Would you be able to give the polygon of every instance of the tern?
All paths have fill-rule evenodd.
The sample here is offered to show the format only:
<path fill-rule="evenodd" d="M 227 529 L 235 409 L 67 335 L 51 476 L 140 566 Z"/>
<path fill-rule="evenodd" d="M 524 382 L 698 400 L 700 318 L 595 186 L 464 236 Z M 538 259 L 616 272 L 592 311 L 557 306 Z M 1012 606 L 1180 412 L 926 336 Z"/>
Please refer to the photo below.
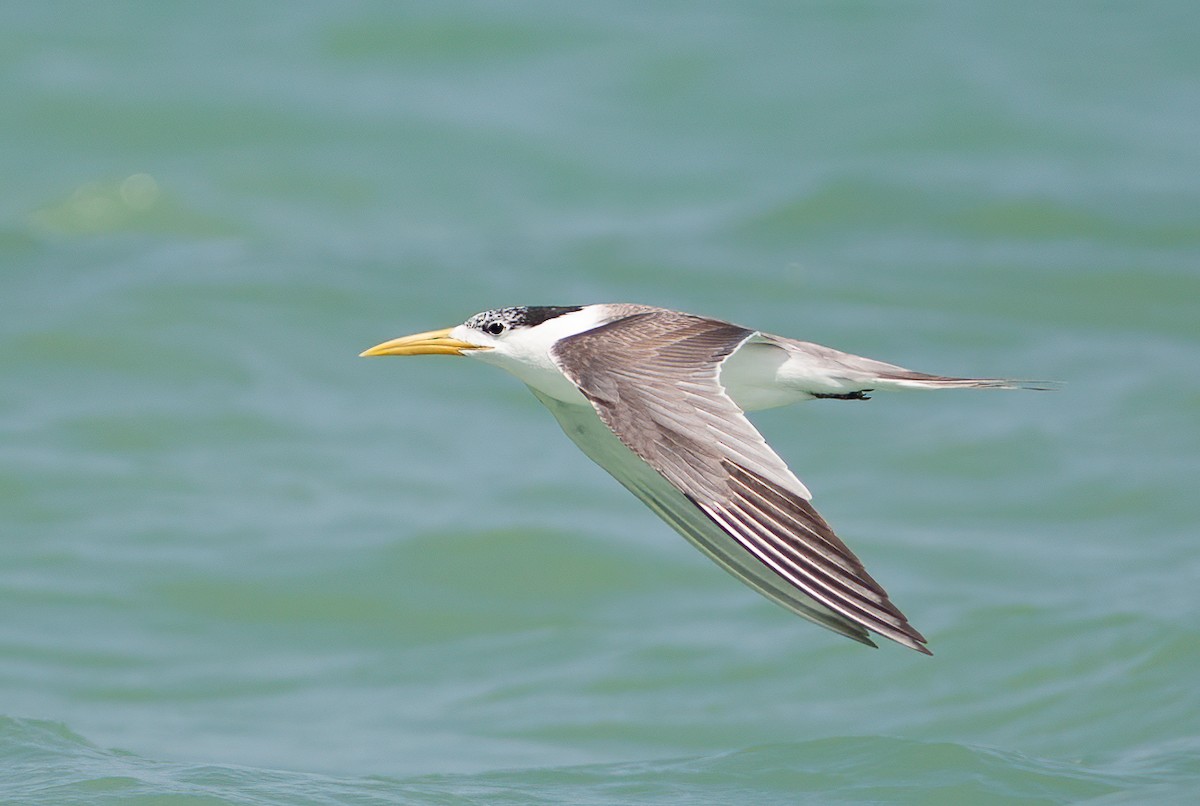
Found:
<path fill-rule="evenodd" d="M 874 646 L 869 631 L 928 655 L 927 642 L 811 504 L 811 494 L 748 420 L 745 412 L 817 399 L 866 400 L 870 392 L 883 390 L 971 388 L 1048 388 L 1038 382 L 933 375 L 702 316 L 638 304 L 621 303 L 578 306 L 519 306 L 478 312 L 459 326 L 389 340 L 364 351 L 361 356 L 465 355 L 505 369 L 527 385 L 578 447 L 709 558 L 765 597 L 800 616 L 861 643 Z"/>

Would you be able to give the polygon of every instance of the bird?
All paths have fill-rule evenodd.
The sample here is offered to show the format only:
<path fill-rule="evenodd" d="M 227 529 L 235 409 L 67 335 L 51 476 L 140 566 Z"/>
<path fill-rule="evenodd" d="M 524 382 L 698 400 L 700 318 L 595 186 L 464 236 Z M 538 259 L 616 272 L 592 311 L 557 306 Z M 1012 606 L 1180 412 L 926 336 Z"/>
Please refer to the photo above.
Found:
<path fill-rule="evenodd" d="M 500 367 L 525 383 L 579 448 L 710 559 L 762 595 L 803 618 L 873 648 L 872 633 L 930 656 L 929 644 L 813 506 L 811 493 L 750 422 L 745 412 L 814 400 L 868 400 L 872 392 L 909 389 L 1051 389 L 1047 382 L 934 375 L 703 316 L 635 303 L 603 303 L 577 306 L 509 306 L 482 311 L 456 326 L 388 340 L 361 352 L 361 356 L 453 355 L 470 357 Z"/>

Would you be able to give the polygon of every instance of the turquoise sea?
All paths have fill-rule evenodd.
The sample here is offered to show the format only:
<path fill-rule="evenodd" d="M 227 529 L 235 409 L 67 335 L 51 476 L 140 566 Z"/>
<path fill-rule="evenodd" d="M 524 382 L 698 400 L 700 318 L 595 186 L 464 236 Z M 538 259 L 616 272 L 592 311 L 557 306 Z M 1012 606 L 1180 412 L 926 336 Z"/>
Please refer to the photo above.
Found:
<path fill-rule="evenodd" d="M 1200 791 L 1200 10 L 1196 3 L 347 2 L 47 3 L 0 5 L 0 803 L 22 804 L 1193 804 Z M 1062 380 L 1061 391 L 880 394 L 867 404 L 827 401 L 762 413 L 754 421 L 814 492 L 816 504 L 926 637 L 935 655 L 857 645 L 775 608 L 708 562 L 578 452 L 527 390 L 504 373 L 460 359 L 357 359 L 357 352 L 391 337 L 452 325 L 486 307 L 635 300 L 710 315 L 931 372 Z"/>

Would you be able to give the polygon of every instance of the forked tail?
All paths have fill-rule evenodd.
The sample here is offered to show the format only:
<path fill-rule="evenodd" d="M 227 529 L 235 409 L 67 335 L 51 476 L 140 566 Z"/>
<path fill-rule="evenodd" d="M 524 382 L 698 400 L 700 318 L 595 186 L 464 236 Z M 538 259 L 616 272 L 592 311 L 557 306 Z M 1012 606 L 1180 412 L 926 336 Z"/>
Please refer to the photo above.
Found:
<path fill-rule="evenodd" d="M 952 388 L 1007 389 L 1022 389 L 1040 391 L 1052 391 L 1061 388 L 1062 383 L 1057 381 L 995 378 L 965 378 L 942 376 L 905 370 L 896 372 L 880 372 L 874 381 L 876 389 L 929 389 Z"/>

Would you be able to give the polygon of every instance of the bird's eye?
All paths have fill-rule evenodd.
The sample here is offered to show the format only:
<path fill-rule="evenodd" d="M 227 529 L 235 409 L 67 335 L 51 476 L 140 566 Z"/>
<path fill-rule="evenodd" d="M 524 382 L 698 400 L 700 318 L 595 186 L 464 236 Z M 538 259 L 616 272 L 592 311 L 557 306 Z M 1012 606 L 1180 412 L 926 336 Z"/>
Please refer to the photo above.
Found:
<path fill-rule="evenodd" d="M 498 321 L 494 321 L 485 325 L 483 329 L 486 333 L 493 335 L 499 335 L 505 331 L 505 325 Z"/>

